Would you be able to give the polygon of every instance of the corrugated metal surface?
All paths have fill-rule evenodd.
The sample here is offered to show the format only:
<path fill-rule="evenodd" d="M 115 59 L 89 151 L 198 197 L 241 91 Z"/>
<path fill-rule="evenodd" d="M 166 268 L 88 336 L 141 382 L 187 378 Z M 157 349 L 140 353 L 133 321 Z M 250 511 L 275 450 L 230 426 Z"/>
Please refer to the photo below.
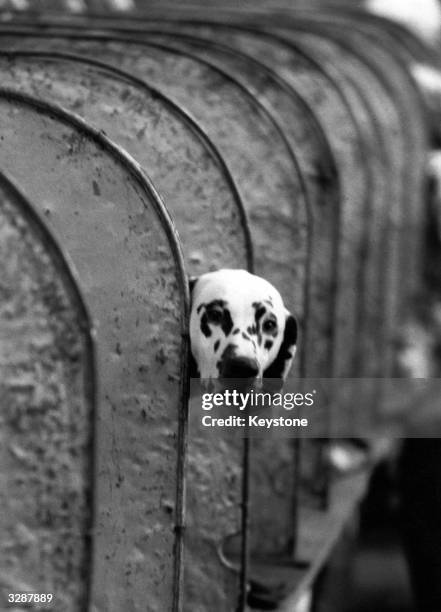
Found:
<path fill-rule="evenodd" d="M 182 334 L 186 316 L 185 289 L 180 253 L 169 219 L 151 186 L 131 161 L 100 135 L 52 107 L 2 91 L 0 95 L 2 145 L 0 149 L 0 166 L 8 171 L 31 198 L 75 266 L 96 329 L 98 396 L 96 442 L 96 513 L 94 537 L 93 596 L 97 610 L 144 610 L 146 589 L 151 610 L 170 609 L 176 596 L 176 574 L 179 570 L 179 544 L 176 540 L 175 525 L 180 522 L 181 490 L 178 475 L 182 458 L 182 378 L 185 373 L 180 357 L 185 347 Z M 68 565 L 57 570 L 53 586 L 62 602 L 64 584 L 69 580 Z M 63 609 L 79 610 L 84 608 L 72 600 Z"/>

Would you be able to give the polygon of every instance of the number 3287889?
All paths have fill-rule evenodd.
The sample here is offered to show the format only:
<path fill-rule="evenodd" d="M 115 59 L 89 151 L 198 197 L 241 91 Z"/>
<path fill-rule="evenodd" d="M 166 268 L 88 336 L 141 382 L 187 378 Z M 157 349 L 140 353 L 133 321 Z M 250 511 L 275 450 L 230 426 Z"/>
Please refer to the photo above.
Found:
<path fill-rule="evenodd" d="M 51 603 L 53 599 L 53 593 L 8 593 L 8 603 Z"/>

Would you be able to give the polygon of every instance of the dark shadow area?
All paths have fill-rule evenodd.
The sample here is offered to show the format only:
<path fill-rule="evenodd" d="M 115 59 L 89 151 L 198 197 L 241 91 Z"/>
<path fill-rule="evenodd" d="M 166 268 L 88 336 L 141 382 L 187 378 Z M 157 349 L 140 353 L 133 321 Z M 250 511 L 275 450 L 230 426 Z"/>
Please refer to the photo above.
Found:
<path fill-rule="evenodd" d="M 411 590 L 407 565 L 405 560 L 399 527 L 400 523 L 398 497 L 393 484 L 389 464 L 381 464 L 373 476 L 369 493 L 361 509 L 360 533 L 356 543 L 352 572 L 352 588 L 347 612 L 415 612 Z"/>

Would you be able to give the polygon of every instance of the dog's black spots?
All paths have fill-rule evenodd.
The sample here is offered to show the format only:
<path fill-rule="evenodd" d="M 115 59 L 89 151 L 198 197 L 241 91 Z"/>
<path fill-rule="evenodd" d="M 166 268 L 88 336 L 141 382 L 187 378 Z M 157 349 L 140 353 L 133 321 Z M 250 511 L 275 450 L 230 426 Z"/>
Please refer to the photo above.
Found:
<path fill-rule="evenodd" d="M 272 309 L 273 306 L 273 302 L 271 297 L 268 297 L 268 299 L 264 300 L 264 303 L 268 304 Z"/>
<path fill-rule="evenodd" d="M 262 337 L 260 321 L 267 311 L 265 307 L 261 302 L 254 302 L 252 305 L 255 310 L 255 326 L 256 328 L 258 345 L 261 346 L 262 342 Z"/>
<path fill-rule="evenodd" d="M 220 344 L 220 340 L 217 340 L 214 345 L 214 352 L 217 352 L 218 349 Z"/>
<path fill-rule="evenodd" d="M 200 322 L 200 327 L 201 331 L 205 337 L 210 337 L 212 333 L 208 323 L 208 317 L 206 311 L 202 316 Z"/>
<path fill-rule="evenodd" d="M 207 323 L 220 326 L 225 336 L 228 336 L 231 332 L 233 328 L 233 323 L 230 311 L 226 306 L 226 302 L 223 300 L 213 300 L 213 301 L 205 305 L 205 313 L 207 316 Z"/>
<path fill-rule="evenodd" d="M 256 325 L 264 315 L 266 313 L 266 309 L 261 302 L 253 302 L 252 305 L 255 310 L 255 317 Z"/>
<path fill-rule="evenodd" d="M 258 334 L 257 333 L 257 327 L 256 325 L 252 325 L 252 326 L 247 327 L 247 332 L 250 336 Z"/>
<path fill-rule="evenodd" d="M 264 348 L 269 351 L 272 347 L 273 345 L 273 341 L 269 340 L 267 340 L 266 342 L 265 340 Z"/>
<path fill-rule="evenodd" d="M 202 303 L 197 307 L 196 313 L 197 311 L 197 314 L 199 314 L 201 310 L 205 305 L 206 304 Z"/>
<path fill-rule="evenodd" d="M 238 328 L 234 330 L 232 335 L 237 335 L 240 331 L 240 329 Z"/>
<path fill-rule="evenodd" d="M 244 338 L 246 340 L 250 340 L 250 337 L 244 332 L 242 332 L 242 338 Z"/>
<path fill-rule="evenodd" d="M 289 315 L 286 320 L 283 340 L 277 356 L 270 366 L 264 371 L 263 376 L 265 378 L 281 378 L 283 377 L 287 362 L 291 359 L 293 355 L 292 350 L 297 341 L 297 323 L 295 318 L 291 315 Z"/>
<path fill-rule="evenodd" d="M 226 336 L 228 336 L 231 332 L 233 328 L 233 323 L 231 315 L 229 309 L 225 308 L 224 311 L 224 315 L 223 320 L 221 326 L 221 328 Z"/>

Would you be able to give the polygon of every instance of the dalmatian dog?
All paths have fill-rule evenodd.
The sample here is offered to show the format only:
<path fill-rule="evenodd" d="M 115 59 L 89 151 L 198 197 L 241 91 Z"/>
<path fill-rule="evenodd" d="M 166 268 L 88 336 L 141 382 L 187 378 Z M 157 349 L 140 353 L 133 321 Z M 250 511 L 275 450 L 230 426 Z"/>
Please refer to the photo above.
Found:
<path fill-rule="evenodd" d="M 297 323 L 295 318 L 285 307 L 280 293 L 265 279 L 240 269 L 222 269 L 190 279 L 191 300 L 190 335 L 192 359 L 191 376 L 201 378 L 204 382 L 214 382 L 220 379 L 246 379 L 254 382 L 266 378 L 280 380 L 282 385 L 288 373 L 296 351 L 297 335 Z M 284 585 L 270 585 L 250 580 L 248 584 L 247 604 L 260 609 L 275 609 L 284 592 Z"/>
<path fill-rule="evenodd" d="M 295 354 L 297 338 L 297 323 L 295 317 L 285 308 L 281 295 L 268 281 L 241 269 L 222 269 L 217 271 L 206 273 L 190 281 L 192 302 L 190 322 L 190 337 L 193 362 L 191 370 L 192 376 L 207 380 L 228 378 L 260 380 L 264 378 L 285 379 Z"/>

